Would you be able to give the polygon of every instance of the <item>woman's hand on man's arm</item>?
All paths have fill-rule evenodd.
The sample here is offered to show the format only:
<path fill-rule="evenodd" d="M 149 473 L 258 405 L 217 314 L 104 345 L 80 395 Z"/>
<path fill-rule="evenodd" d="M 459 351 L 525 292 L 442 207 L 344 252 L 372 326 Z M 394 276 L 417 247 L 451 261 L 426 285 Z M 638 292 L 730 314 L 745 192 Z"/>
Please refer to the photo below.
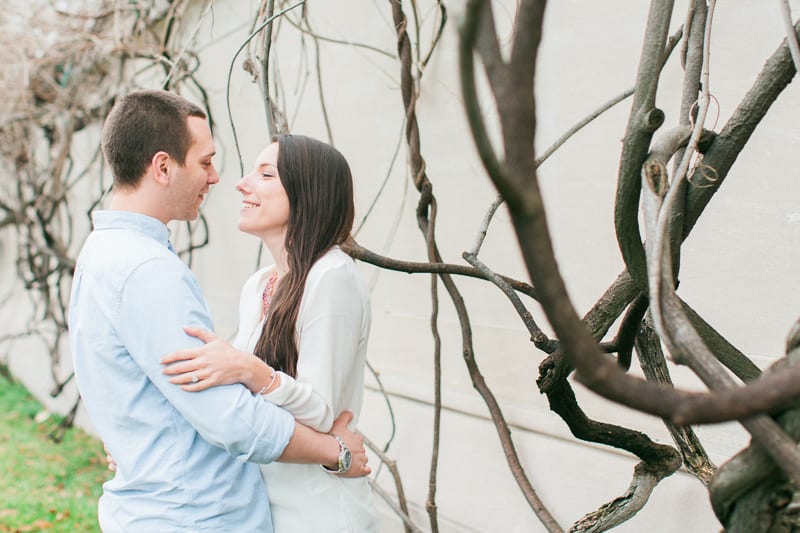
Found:
<path fill-rule="evenodd" d="M 254 355 L 237 349 L 211 332 L 201 328 L 183 328 L 187 334 L 203 341 L 205 346 L 172 352 L 161 359 L 161 364 L 166 365 L 163 373 L 174 376 L 168 381 L 179 386 L 184 390 L 190 392 L 202 391 L 214 386 L 242 383 L 254 393 L 267 392 L 277 387 L 280 383 L 280 376 L 276 373 L 273 381 L 273 371 L 268 365 Z M 270 385 L 267 390 L 263 390 L 266 385 Z"/>

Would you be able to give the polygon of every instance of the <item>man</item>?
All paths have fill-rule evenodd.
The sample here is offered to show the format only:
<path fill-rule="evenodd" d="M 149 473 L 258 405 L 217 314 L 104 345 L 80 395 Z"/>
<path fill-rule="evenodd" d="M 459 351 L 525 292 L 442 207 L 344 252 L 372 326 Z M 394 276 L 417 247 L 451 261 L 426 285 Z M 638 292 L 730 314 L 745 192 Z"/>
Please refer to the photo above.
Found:
<path fill-rule="evenodd" d="M 368 474 L 362 440 L 347 429 L 348 415 L 339 416 L 329 436 L 296 423 L 289 413 L 255 396 L 241 384 L 217 387 L 198 393 L 188 393 L 169 383 L 159 360 L 168 352 L 203 344 L 183 332 L 183 325 L 213 329 L 207 307 L 196 278 L 170 247 L 168 221 L 196 219 L 202 200 L 219 178 L 212 161 L 216 149 L 204 111 L 181 97 L 164 91 L 139 91 L 121 99 L 108 116 L 103 133 L 103 149 L 114 176 L 114 193 L 109 211 L 93 212 L 93 229 L 78 258 L 70 302 L 70 340 L 77 383 L 87 410 L 117 466 L 115 478 L 106 483 L 98 507 L 99 526 L 107 533 L 221 531 L 254 532 L 272 531 L 268 504 L 257 464 L 280 461 L 324 464 L 351 477 Z M 352 466 L 346 467 L 352 453 Z"/>

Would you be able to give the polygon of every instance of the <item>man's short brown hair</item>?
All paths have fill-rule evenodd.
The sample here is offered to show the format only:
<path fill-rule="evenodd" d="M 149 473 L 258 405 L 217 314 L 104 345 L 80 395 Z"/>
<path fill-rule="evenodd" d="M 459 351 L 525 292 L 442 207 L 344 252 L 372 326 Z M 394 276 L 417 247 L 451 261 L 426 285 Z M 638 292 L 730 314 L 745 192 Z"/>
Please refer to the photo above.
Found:
<path fill-rule="evenodd" d="M 185 158 L 192 141 L 187 121 L 190 116 L 206 119 L 206 114 L 201 108 L 178 95 L 162 90 L 144 90 L 128 94 L 116 103 L 106 119 L 103 131 L 102 147 L 107 160 L 112 170 L 115 185 L 135 188 L 144 174 L 153 156 L 160 151 L 166 152 L 182 166 L 185 162 Z"/>

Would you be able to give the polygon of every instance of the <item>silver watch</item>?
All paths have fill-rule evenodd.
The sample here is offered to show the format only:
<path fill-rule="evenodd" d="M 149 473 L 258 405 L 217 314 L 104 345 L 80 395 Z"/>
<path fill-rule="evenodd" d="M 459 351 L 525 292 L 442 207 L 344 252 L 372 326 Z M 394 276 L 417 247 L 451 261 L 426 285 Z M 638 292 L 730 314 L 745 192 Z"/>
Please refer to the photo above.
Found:
<path fill-rule="evenodd" d="M 324 465 L 320 465 L 324 470 L 330 473 L 339 474 L 347 472 L 350 468 L 352 463 L 352 456 L 351 452 L 343 440 L 338 435 L 332 434 L 330 435 L 335 438 L 339 446 L 338 469 L 331 469 Z"/>

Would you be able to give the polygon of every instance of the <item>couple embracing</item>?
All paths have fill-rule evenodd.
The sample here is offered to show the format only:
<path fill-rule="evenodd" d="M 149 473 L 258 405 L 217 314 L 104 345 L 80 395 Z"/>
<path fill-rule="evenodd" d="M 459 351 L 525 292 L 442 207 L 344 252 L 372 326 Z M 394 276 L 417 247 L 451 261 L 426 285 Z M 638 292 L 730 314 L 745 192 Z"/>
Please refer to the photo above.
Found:
<path fill-rule="evenodd" d="M 238 228 L 263 240 L 276 264 L 253 273 L 241 290 L 238 334 L 232 345 L 215 336 L 207 304 L 195 276 L 175 253 L 169 240 L 168 222 L 194 220 L 203 199 L 219 178 L 213 163 L 215 147 L 205 112 L 192 103 L 167 91 L 139 91 L 120 98 L 107 118 L 103 132 L 103 150 L 115 178 L 110 209 L 92 213 L 93 228 L 77 260 L 70 304 L 69 328 L 76 380 L 88 412 L 111 457 L 116 476 L 105 484 L 98 506 L 98 522 L 105 533 L 261 532 L 292 533 L 375 532 L 378 528 L 366 475 L 370 472 L 362 438 L 352 430 L 361 409 L 366 347 L 370 324 L 369 296 L 353 262 L 339 247 L 350 235 L 354 216 L 352 176 L 345 158 L 331 146 L 303 136 L 283 135 L 270 142 L 235 188 L 243 195 Z"/>

